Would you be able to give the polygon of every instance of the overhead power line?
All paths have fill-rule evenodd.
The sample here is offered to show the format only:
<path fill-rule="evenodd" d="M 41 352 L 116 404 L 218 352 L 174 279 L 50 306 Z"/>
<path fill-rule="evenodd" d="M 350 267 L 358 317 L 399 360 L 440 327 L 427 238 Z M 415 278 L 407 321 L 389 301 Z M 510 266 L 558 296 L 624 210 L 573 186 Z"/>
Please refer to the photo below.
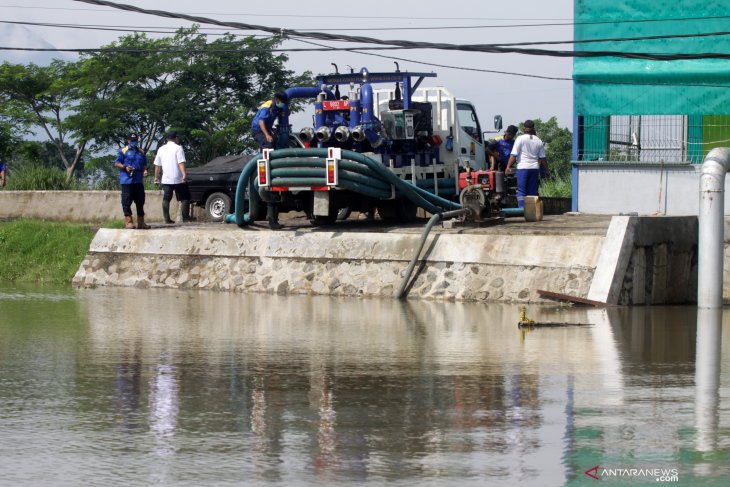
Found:
<path fill-rule="evenodd" d="M 480 44 L 460 45 L 441 43 L 419 42 L 400 40 L 383 40 L 369 37 L 308 31 L 307 32 L 259 25 L 234 22 L 225 22 L 209 18 L 165 11 L 143 9 L 135 6 L 100 0 L 73 0 L 78 2 L 110 7 L 123 10 L 164 17 L 183 19 L 198 23 L 224 26 L 241 29 L 256 30 L 284 36 L 294 36 L 319 40 L 352 42 L 382 45 L 388 45 L 411 48 L 415 47 L 424 48 L 473 52 L 500 53 L 514 53 L 530 55 L 560 57 L 615 57 L 650 60 L 681 60 L 704 59 L 730 59 L 730 54 L 713 52 L 682 54 L 651 53 L 612 51 L 561 51 L 557 50 L 529 49 Z"/>
<path fill-rule="evenodd" d="M 632 37 L 586 39 L 578 40 L 532 41 L 513 43 L 484 44 L 491 46 L 517 46 L 540 45 L 579 44 L 610 42 L 632 42 L 649 40 L 719 36 L 725 36 L 730 35 L 730 31 L 687 34 L 674 34 Z M 152 26 L 136 28 L 123 28 L 111 25 L 61 23 L 14 21 L 0 20 L 0 23 L 15 25 L 22 25 L 61 28 L 108 31 L 175 34 L 181 29 L 190 29 L 190 27 L 182 27 L 172 30 L 174 28 L 156 27 Z M 229 34 L 237 36 L 258 37 L 262 34 L 240 34 L 224 32 L 209 33 L 200 31 L 199 34 L 204 35 L 224 36 Z M 409 48 L 403 47 L 390 47 L 386 49 L 421 49 L 421 47 L 414 46 Z M 208 29 L 225 29 L 225 27 L 218 28 L 205 28 Z M 152 30 L 154 29 L 168 29 L 166 30 Z"/>
<path fill-rule="evenodd" d="M 418 16 L 396 16 L 384 15 L 370 16 L 358 14 L 357 19 L 392 20 L 403 20 L 418 21 L 422 20 L 443 22 L 452 20 L 487 21 L 501 22 L 506 21 L 534 21 L 540 23 L 506 25 L 500 24 L 477 26 L 457 26 L 452 28 L 489 28 L 522 27 L 564 26 L 630 23 L 680 22 L 689 21 L 704 21 L 730 18 L 730 15 L 704 17 L 685 17 L 638 19 L 624 19 L 577 22 L 564 18 L 545 18 L 533 19 L 521 17 L 514 18 L 496 17 L 452 17 L 438 16 L 434 17 Z M 242 17 L 302 18 L 321 19 L 352 19 L 352 15 L 312 14 L 245 13 L 219 12 L 186 12 L 190 15 L 208 15 Z M 67 7 L 48 7 L 17 5 L 0 5 L 1 8 L 84 11 L 104 12 L 104 9 L 77 8 Z M 401 27 L 379 28 L 338 29 L 332 30 L 389 30 L 451 28 L 453 27 L 435 26 L 437 27 Z M 570 21 L 558 23 L 558 21 Z"/>

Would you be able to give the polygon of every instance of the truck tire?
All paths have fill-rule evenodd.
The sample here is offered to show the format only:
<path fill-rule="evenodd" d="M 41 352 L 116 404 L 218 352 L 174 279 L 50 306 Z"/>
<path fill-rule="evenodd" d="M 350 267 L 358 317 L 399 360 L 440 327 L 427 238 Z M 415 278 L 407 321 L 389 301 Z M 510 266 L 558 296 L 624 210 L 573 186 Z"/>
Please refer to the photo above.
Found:
<path fill-rule="evenodd" d="M 216 192 L 211 194 L 207 199 L 205 204 L 206 214 L 209 221 L 215 222 L 219 222 L 223 221 L 232 208 L 232 200 L 226 193 Z"/>

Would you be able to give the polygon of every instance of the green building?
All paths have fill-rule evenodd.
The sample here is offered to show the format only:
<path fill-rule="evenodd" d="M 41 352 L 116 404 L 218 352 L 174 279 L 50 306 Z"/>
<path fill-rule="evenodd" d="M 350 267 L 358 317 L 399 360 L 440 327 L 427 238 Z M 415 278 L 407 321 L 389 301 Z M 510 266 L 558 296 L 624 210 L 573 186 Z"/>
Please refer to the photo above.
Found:
<path fill-rule="evenodd" d="M 692 186 L 697 176 L 697 167 L 711 148 L 730 144 L 730 59 L 681 59 L 682 55 L 708 53 L 730 54 L 730 35 L 717 34 L 730 31 L 730 3 L 693 0 L 666 3 L 644 0 L 575 0 L 575 41 L 607 39 L 601 42 L 576 42 L 575 51 L 615 51 L 644 54 L 677 55 L 678 59 L 669 60 L 611 57 L 576 57 L 574 61 L 574 191 L 573 206 L 578 211 L 609 213 L 629 211 L 666 214 L 696 214 L 697 186 Z M 592 198 L 591 193 L 608 189 L 615 194 Z M 686 190 L 672 192 L 684 185 L 688 185 Z M 657 37 L 646 41 L 634 38 Z M 618 186 L 626 188 L 616 193 Z"/>

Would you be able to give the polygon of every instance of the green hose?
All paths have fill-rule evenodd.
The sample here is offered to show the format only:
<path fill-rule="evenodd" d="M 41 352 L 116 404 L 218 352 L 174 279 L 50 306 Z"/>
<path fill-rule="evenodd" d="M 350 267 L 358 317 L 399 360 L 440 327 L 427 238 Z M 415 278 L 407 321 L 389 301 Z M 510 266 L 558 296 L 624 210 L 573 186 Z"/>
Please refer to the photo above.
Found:
<path fill-rule="evenodd" d="M 445 209 L 458 209 L 462 207 L 458 204 L 450 201 L 400 179 L 388 169 L 378 162 L 362 154 L 347 150 L 341 150 L 342 159 L 361 163 L 370 169 L 378 176 L 401 191 L 403 195 L 419 206 L 431 213 L 436 213 Z M 275 151 L 271 153 L 271 160 L 283 159 L 297 157 L 310 159 L 315 157 L 326 158 L 328 154 L 328 149 L 324 148 L 294 149 L 290 148 Z"/>
<path fill-rule="evenodd" d="M 389 199 L 392 195 L 391 186 L 395 187 L 397 195 L 404 196 L 418 206 L 433 214 L 437 214 L 447 210 L 459 210 L 460 205 L 406 181 L 402 180 L 379 162 L 362 154 L 347 150 L 342 150 L 338 174 L 338 186 L 353 191 L 378 199 Z M 325 186 L 326 182 L 322 171 L 326 166 L 327 148 L 294 149 L 278 149 L 270 153 L 271 184 L 275 186 L 290 187 Z M 235 203 L 235 214 L 226 216 L 226 222 L 243 226 L 253 222 L 257 213 L 261 199 L 267 200 L 266 195 L 259 194 L 262 188 L 256 188 L 258 181 L 256 175 L 257 162 L 262 156 L 258 153 L 244 167 L 237 184 Z M 250 199 L 248 213 L 245 212 L 245 197 L 247 186 Z M 454 194 L 448 185 L 439 188 L 439 193 Z"/>
<path fill-rule="evenodd" d="M 262 157 L 262 153 L 258 153 L 247 162 L 242 171 L 238 181 L 235 196 L 235 213 L 232 215 L 226 215 L 225 222 L 230 223 L 234 222 L 240 227 L 253 223 L 258 210 L 259 196 L 253 185 L 255 170 L 257 166 L 257 161 Z M 245 213 L 246 189 L 248 184 L 249 202 L 249 212 Z"/>
<path fill-rule="evenodd" d="M 396 299 L 402 299 L 406 297 L 406 289 L 423 247 L 431 230 L 435 224 L 443 218 L 449 218 L 462 215 L 468 212 L 469 210 L 463 209 L 441 213 L 437 213 L 432 216 L 424 228 L 419 243 L 407 268 L 396 295 Z"/>

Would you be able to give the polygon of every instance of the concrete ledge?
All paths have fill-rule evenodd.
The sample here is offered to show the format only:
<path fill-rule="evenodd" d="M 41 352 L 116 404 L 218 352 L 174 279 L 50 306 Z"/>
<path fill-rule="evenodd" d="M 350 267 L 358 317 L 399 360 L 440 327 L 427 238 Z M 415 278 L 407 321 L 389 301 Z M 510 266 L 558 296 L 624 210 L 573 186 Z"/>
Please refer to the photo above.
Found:
<path fill-rule="evenodd" d="M 91 222 L 101 222 L 123 218 L 121 206 L 121 191 L 0 191 L 0 218 L 29 218 L 60 221 Z M 162 201 L 162 191 L 146 191 L 146 199 L 144 207 L 147 221 L 156 222 L 163 222 L 161 207 Z M 173 199 L 171 206 L 171 214 L 177 214 L 179 210 L 177 202 Z M 136 210 L 133 204 L 132 210 L 136 215 Z"/>

